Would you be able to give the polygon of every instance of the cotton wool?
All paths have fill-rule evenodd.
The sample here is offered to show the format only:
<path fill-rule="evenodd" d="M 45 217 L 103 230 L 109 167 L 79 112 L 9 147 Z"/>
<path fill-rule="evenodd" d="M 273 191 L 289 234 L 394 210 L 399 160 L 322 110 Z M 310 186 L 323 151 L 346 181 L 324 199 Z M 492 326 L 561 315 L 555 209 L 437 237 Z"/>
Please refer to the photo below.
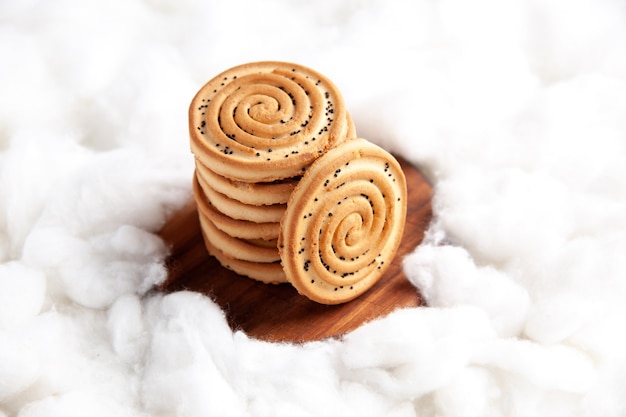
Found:
<path fill-rule="evenodd" d="M 420 288 L 427 304 L 433 307 L 448 307 L 458 305 L 470 305 L 478 307 L 487 314 L 493 328 L 501 337 L 514 337 L 523 331 L 529 308 L 529 296 L 527 291 L 508 276 L 493 267 L 479 267 L 473 262 L 466 251 L 459 247 L 445 246 L 423 245 L 419 250 L 404 259 L 404 266 L 409 273 L 408 279 Z"/>
<path fill-rule="evenodd" d="M 40 369 L 40 362 L 36 352 L 30 344 L 28 340 L 21 335 L 11 333 L 1 330 L 0 335 L 2 342 L 0 346 L 0 375 L 2 375 L 2 379 L 0 383 L 0 401 L 4 402 L 9 400 L 14 396 L 34 382 L 39 377 Z"/>
<path fill-rule="evenodd" d="M 8 331 L 26 325 L 39 314 L 43 306 L 46 289 L 46 284 L 45 275 L 39 270 L 26 267 L 20 263 L 16 262 L 7 262 L 0 265 L 0 329 Z"/>
<path fill-rule="evenodd" d="M 422 1 L 344 0 L 246 2 L 139 0 L 34 2 L 9 0 L 0 2 L 0 360 L 0 416 L 283 416 L 569 416 L 625 416 L 626 339 L 622 335 L 626 236 L 625 160 L 626 17 L 622 3 L 614 0 L 541 1 L 533 0 Z M 165 276 L 166 245 L 155 233 L 191 196 L 192 158 L 188 150 L 187 107 L 193 94 L 210 76 L 240 63 L 270 59 L 294 61 L 326 73 L 341 88 L 360 135 L 406 159 L 423 172 L 433 188 L 433 218 L 423 243 L 401 260 L 406 275 L 427 305 L 394 312 L 338 338 L 300 344 L 264 342 L 229 328 L 224 312 L 207 295 L 185 292 L 164 295 L 152 290 Z"/>

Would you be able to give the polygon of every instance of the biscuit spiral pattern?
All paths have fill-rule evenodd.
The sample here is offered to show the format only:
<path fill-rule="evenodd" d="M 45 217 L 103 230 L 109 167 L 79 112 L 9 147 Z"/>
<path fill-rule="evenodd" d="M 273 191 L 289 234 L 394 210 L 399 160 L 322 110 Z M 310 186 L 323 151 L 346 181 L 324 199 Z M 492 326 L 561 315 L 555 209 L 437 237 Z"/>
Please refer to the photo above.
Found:
<path fill-rule="evenodd" d="M 290 197 L 285 214 L 281 221 L 281 232 L 279 236 L 279 251 L 287 279 L 300 293 L 315 301 L 326 304 L 337 304 L 356 298 L 377 282 L 390 264 L 400 244 L 405 224 L 407 194 L 405 177 L 399 164 L 391 155 L 381 148 L 363 139 L 355 139 L 346 142 L 328 152 L 311 166 Z"/>
<path fill-rule="evenodd" d="M 200 89 L 192 101 L 189 111 L 190 132 L 192 153 L 204 164 L 218 174 L 234 180 L 249 182 L 266 182 L 300 176 L 315 159 L 344 139 L 350 130 L 350 123 L 341 94 L 337 88 L 328 78 L 313 70 L 297 64 L 278 62 L 258 62 L 238 66 L 225 71 L 212 79 Z"/>

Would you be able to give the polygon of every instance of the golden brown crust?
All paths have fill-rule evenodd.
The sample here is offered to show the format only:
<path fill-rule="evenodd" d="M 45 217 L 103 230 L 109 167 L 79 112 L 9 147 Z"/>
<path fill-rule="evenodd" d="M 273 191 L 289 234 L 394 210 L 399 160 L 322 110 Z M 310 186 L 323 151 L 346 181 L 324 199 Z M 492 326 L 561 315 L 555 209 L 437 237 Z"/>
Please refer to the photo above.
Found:
<path fill-rule="evenodd" d="M 363 139 L 354 139 L 345 142 L 328 152 L 311 165 L 290 197 L 285 214 L 282 219 L 279 237 L 279 251 L 288 281 L 302 294 L 315 301 L 326 304 L 337 304 L 356 298 L 374 285 L 390 265 L 400 243 L 405 223 L 407 194 L 405 177 L 398 162 L 385 150 Z"/>
<path fill-rule="evenodd" d="M 250 205 L 260 206 L 264 205 L 285 204 L 300 178 L 292 178 L 270 182 L 264 182 L 254 183 L 231 180 L 214 172 L 203 164 L 198 160 L 196 160 L 196 174 L 212 187 L 216 191 L 242 203 Z"/>
<path fill-rule="evenodd" d="M 194 174 L 193 183 L 193 188 L 195 200 L 198 208 L 199 214 L 208 218 L 214 225 L 227 234 L 233 237 L 244 239 L 257 239 L 270 240 L 278 238 L 280 222 L 262 223 L 253 222 L 242 220 L 234 219 L 220 212 L 208 201 L 201 188 L 198 182 L 198 178 Z"/>
<path fill-rule="evenodd" d="M 227 255 L 223 251 L 212 245 L 211 241 L 206 236 L 206 232 L 202 228 L 202 233 L 204 237 L 204 241 L 207 251 L 219 261 L 222 266 L 233 271 L 239 275 L 246 276 L 255 280 L 270 284 L 278 284 L 286 282 L 285 274 L 279 262 L 267 263 L 245 261 L 234 258 Z"/>
<path fill-rule="evenodd" d="M 345 136 L 344 140 L 358 138 L 357 134 L 356 127 L 352 118 L 349 112 L 346 113 L 347 117 L 347 123 L 348 121 L 347 128 L 347 132 Z"/>
<path fill-rule="evenodd" d="M 279 223 L 286 208 L 286 204 L 279 204 L 264 206 L 249 205 L 230 198 L 214 190 L 208 182 L 201 176 L 195 175 L 206 199 L 220 212 L 234 219 L 259 223 Z"/>
<path fill-rule="evenodd" d="M 400 244 L 406 216 L 406 182 L 399 163 L 383 149 L 357 136 L 355 125 L 336 86 L 325 76 L 303 65 L 274 61 L 245 64 L 228 69 L 206 83 L 194 97 L 189 108 L 190 146 L 196 160 L 194 187 L 204 241 L 208 251 L 223 265 L 239 274 L 265 282 L 290 282 L 300 293 L 317 302 L 331 304 L 346 302 L 360 295 L 376 283 L 390 264 Z"/>
<path fill-rule="evenodd" d="M 276 240 L 265 242 L 258 240 L 248 240 L 235 238 L 225 233 L 216 227 L 207 217 L 200 215 L 200 224 L 205 234 L 204 236 L 214 247 L 218 248 L 226 255 L 235 259 L 261 263 L 268 263 L 281 261 L 277 247 Z"/>
<path fill-rule="evenodd" d="M 264 182 L 299 176 L 318 157 L 344 138 L 349 130 L 344 102 L 339 90 L 329 79 L 316 71 L 298 64 L 282 62 L 268 61 L 241 65 L 225 71 L 212 79 L 201 88 L 193 99 L 189 109 L 189 124 L 191 151 L 202 163 L 224 177 L 246 182 Z"/>

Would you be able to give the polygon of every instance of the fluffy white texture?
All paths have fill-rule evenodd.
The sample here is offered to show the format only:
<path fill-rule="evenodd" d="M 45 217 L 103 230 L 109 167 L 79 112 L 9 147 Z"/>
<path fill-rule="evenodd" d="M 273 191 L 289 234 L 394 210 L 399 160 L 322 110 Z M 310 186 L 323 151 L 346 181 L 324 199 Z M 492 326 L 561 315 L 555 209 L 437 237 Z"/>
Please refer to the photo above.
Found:
<path fill-rule="evenodd" d="M 537 0 L 445 0 L 197 1 L 193 0 L 37 1 L 5 0 L 0 5 L 0 416 L 327 416 L 620 416 L 626 414 L 626 338 L 621 330 L 626 319 L 626 176 L 623 168 L 626 152 L 626 9 L 620 0 L 541 1 Z M 343 338 L 300 345 L 265 343 L 231 330 L 217 305 L 199 293 L 154 294 L 150 290 L 165 277 L 163 261 L 168 249 L 154 234 L 189 196 L 193 165 L 187 138 L 187 105 L 200 86 L 216 73 L 236 64 L 259 59 L 282 59 L 310 65 L 336 81 L 344 96 L 361 135 L 403 156 L 423 171 L 434 186 L 434 220 L 423 243 L 404 259 L 405 272 L 429 306 L 403 310 L 363 326 Z"/>
<path fill-rule="evenodd" d="M 243 400 L 236 396 L 235 388 L 228 381 L 223 373 L 228 371 L 228 364 L 236 364 L 232 348 L 232 336 L 223 318 L 223 314 L 217 306 L 209 304 L 206 299 L 196 294 L 179 293 L 162 299 L 155 299 L 147 309 L 148 319 L 153 324 L 149 345 L 145 358 L 144 380 L 141 389 L 142 401 L 148 412 L 158 415 L 219 415 L 232 416 L 241 415 L 245 409 Z M 213 343 L 219 339 L 222 343 Z"/>
<path fill-rule="evenodd" d="M 44 300 L 46 289 L 46 283 L 45 276 L 40 270 L 27 268 L 17 262 L 9 262 L 0 265 L 0 329 L 5 330 L 9 330 L 17 328 L 27 323 L 37 315 L 41 310 Z"/>
<path fill-rule="evenodd" d="M 421 289 L 421 293 L 430 307 L 447 307 L 459 305 L 470 305 L 480 307 L 488 316 L 494 329 L 503 337 L 513 337 L 521 333 L 527 316 L 529 300 L 527 291 L 515 283 L 505 274 L 490 266 L 478 267 L 474 264 L 466 251 L 459 247 L 449 246 L 432 246 L 424 245 L 419 251 L 405 259 L 406 268 L 412 272 L 414 279 L 414 284 Z"/>
<path fill-rule="evenodd" d="M 26 388 L 36 380 L 38 376 L 40 363 L 36 354 L 25 338 L 6 332 L 1 332 L 0 335 L 2 342 L 1 346 L 0 375 L 2 375 L 0 382 L 0 401 L 5 401 Z"/>

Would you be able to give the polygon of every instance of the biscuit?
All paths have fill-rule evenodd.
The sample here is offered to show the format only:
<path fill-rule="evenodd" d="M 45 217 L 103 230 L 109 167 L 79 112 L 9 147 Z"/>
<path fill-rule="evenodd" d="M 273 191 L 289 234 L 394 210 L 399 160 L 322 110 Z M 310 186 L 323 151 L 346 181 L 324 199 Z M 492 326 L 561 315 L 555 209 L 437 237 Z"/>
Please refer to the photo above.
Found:
<path fill-rule="evenodd" d="M 205 196 L 217 210 L 233 219 L 259 223 L 278 223 L 282 217 L 286 208 L 286 204 L 278 204 L 263 206 L 249 205 L 230 198 L 214 190 L 212 186 L 201 176 L 196 175 L 199 184 Z"/>
<path fill-rule="evenodd" d="M 352 133 L 343 98 L 336 86 L 325 76 L 314 70 L 298 64 L 270 61 L 245 64 L 228 69 L 206 83 L 193 98 L 189 108 L 189 127 L 191 151 L 201 163 L 220 175 L 234 180 L 246 182 L 267 182 L 300 176 L 312 162 L 329 149 Z"/>
<path fill-rule="evenodd" d="M 245 204 L 260 206 L 263 205 L 286 204 L 299 178 L 292 178 L 270 182 L 264 182 L 254 183 L 232 180 L 216 173 L 207 167 L 198 160 L 196 160 L 196 175 L 203 178 L 205 182 L 209 183 L 214 190 L 230 198 Z"/>
<path fill-rule="evenodd" d="M 220 230 L 233 237 L 244 239 L 257 239 L 268 240 L 277 239 L 280 226 L 280 222 L 260 223 L 234 219 L 218 211 L 207 199 L 198 182 L 198 177 L 194 174 L 193 183 L 193 187 L 194 197 L 197 204 L 199 215 L 204 216 L 210 220 Z"/>
<path fill-rule="evenodd" d="M 336 143 L 335 146 L 345 141 L 345 140 L 357 138 L 357 134 L 356 127 L 351 116 L 349 112 L 346 112 L 346 114 L 348 125 L 347 131 L 345 137 L 341 140 Z"/>
<path fill-rule="evenodd" d="M 407 196 L 406 180 L 398 162 L 385 150 L 357 136 L 355 125 L 336 86 L 325 76 L 303 65 L 274 61 L 263 61 L 236 66 L 223 72 L 206 83 L 195 95 L 189 108 L 190 147 L 195 158 L 194 191 L 203 238 L 207 249 L 222 265 L 238 274 L 267 283 L 289 282 L 303 295 L 314 301 L 325 304 L 338 304 L 354 299 L 372 287 L 388 268 L 398 249 L 405 225 Z"/>
<path fill-rule="evenodd" d="M 287 282 L 283 268 L 279 262 L 265 263 L 245 261 L 231 257 L 218 248 L 212 245 L 211 241 L 207 238 L 205 230 L 202 230 L 205 246 L 210 255 L 214 256 L 220 263 L 224 267 L 233 271 L 237 274 L 268 284 L 278 284 Z"/>
<path fill-rule="evenodd" d="M 287 209 L 282 219 L 278 243 L 281 260 L 287 279 L 302 295 L 323 304 L 338 304 L 354 299 L 372 287 L 388 268 L 398 249 L 405 225 L 407 196 L 406 180 L 399 164 L 388 152 L 364 139 L 353 139 L 333 148 L 313 163 L 296 187 L 287 204 Z"/>
<path fill-rule="evenodd" d="M 226 255 L 235 259 L 253 262 L 266 263 L 276 262 L 280 261 L 280 256 L 278 252 L 276 240 L 264 241 L 260 239 L 256 240 L 248 240 L 235 238 L 218 229 L 207 217 L 200 215 L 200 224 L 205 233 L 204 238 L 208 240 L 214 247 L 218 248 Z"/>

